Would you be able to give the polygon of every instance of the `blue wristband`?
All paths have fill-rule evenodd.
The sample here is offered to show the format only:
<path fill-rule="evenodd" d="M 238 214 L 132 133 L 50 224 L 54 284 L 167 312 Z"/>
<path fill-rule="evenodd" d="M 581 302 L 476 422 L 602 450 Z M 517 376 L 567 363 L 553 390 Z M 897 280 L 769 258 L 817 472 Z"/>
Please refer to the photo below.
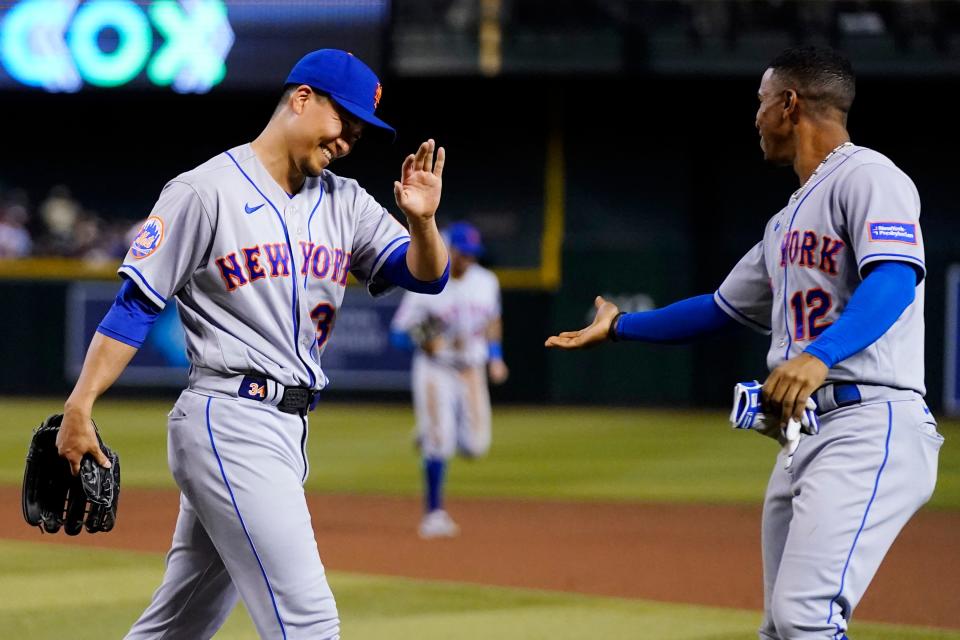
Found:
<path fill-rule="evenodd" d="M 491 360 L 502 360 L 503 358 L 502 343 L 498 341 L 488 342 L 488 355 Z"/>
<path fill-rule="evenodd" d="M 390 329 L 389 337 L 389 341 L 392 346 L 402 351 L 411 352 L 416 351 L 416 346 L 411 337 L 407 332 Z"/>
<path fill-rule="evenodd" d="M 442 291 L 449 278 L 450 264 L 449 259 L 441 277 L 433 281 L 420 281 L 412 275 L 406 262 L 406 257 L 410 242 L 405 242 L 395 249 L 384 262 L 378 274 L 389 283 L 417 293 L 430 294 L 436 294 Z"/>

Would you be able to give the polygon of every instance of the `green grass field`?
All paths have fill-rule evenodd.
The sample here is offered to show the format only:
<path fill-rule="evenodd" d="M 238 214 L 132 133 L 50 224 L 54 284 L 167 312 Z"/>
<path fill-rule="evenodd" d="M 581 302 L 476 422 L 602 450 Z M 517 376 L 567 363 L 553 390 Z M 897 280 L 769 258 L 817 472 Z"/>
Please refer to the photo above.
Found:
<path fill-rule="evenodd" d="M 573 500 L 681 501 L 713 503 L 757 503 L 761 498 L 777 445 L 753 433 L 732 432 L 723 413 L 538 407 L 496 409 L 494 447 L 489 459 L 476 463 L 456 462 L 451 469 L 450 492 L 455 495 Z M 392 638 L 522 639 L 627 638 L 722 640 L 753 637 L 760 613 L 589 596 L 335 573 L 330 576 L 344 622 L 344 637 L 353 640 Z M 70 638 L 120 638 L 145 605 L 162 574 L 162 555 L 74 548 L 66 546 L 0 541 L 0 637 L 43 639 Z M 312 469 L 308 487 L 312 491 L 418 495 L 419 472 L 411 441 L 412 414 L 408 407 L 326 404 L 313 414 L 309 445 Z M 166 466 L 165 415 L 174 398 L 166 402 L 102 401 L 96 415 L 106 440 L 122 454 L 125 486 L 174 487 Z M 58 400 L 1 399 L 0 406 L 0 484 L 19 484 L 30 431 L 44 415 L 58 410 Z M 930 506 L 940 509 L 960 509 L 960 456 L 950 446 L 960 424 L 945 421 L 940 427 L 948 441 L 941 453 L 939 486 Z M 856 640 L 960 639 L 960 633 L 856 623 Z M 231 640 L 257 637 L 241 606 L 217 637 Z"/>
<path fill-rule="evenodd" d="M 759 503 L 778 446 L 771 440 L 749 432 L 733 431 L 722 412 L 550 407 L 502 407 L 495 411 L 494 444 L 489 458 L 476 463 L 458 461 L 451 469 L 450 493 L 458 496 L 531 497 L 542 499 L 611 500 L 729 503 Z M 307 486 L 312 491 L 418 495 L 419 471 L 412 441 L 413 412 L 405 405 L 366 405 L 322 404 L 311 416 L 309 447 L 311 471 Z M 165 419 L 175 397 L 167 401 L 104 401 L 98 405 L 96 419 L 108 443 L 122 454 L 125 487 L 174 487 L 166 462 Z M 33 427 L 46 415 L 62 408 L 62 400 L 2 399 L 0 403 L 0 484 L 18 484 L 23 474 L 23 456 Z M 950 445 L 960 431 L 960 423 L 944 421 L 940 429 L 948 440 L 941 453 L 938 488 L 928 508 L 960 509 L 960 452 Z"/>
<path fill-rule="evenodd" d="M 415 639 L 420 640 L 488 640 L 492 638 L 524 640 L 551 640 L 569 638 L 640 638 L 654 640 L 739 640 L 750 637 L 760 618 L 757 612 L 562 594 L 530 590 L 470 586 L 461 584 L 333 573 L 329 576 L 343 620 L 343 637 L 352 640 Z M 4 637 L 42 640 L 69 637 L 75 640 L 95 640 L 121 637 L 143 609 L 158 581 L 163 568 L 161 555 L 82 549 L 27 543 L 0 542 L 0 626 Z M 960 640 L 960 633 L 886 625 L 857 624 L 857 640 Z M 241 605 L 216 637 L 238 640 L 257 639 L 252 623 Z"/>

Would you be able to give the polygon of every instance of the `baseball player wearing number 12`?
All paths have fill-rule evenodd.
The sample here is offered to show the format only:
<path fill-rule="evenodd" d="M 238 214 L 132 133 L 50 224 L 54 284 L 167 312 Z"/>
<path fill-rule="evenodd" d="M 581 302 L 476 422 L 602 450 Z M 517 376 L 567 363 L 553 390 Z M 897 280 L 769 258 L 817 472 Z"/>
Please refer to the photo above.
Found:
<path fill-rule="evenodd" d="M 595 321 L 587 328 L 548 338 L 547 347 L 578 348 L 608 339 L 674 343 L 689 341 L 739 323 L 772 336 L 767 364 L 771 372 L 762 386 L 763 409 L 785 427 L 790 419 L 801 421 L 809 398 L 815 401 L 820 433 L 802 436 L 795 450 L 782 449 L 771 475 L 764 502 L 762 530 L 765 609 L 759 636 L 762 640 L 843 639 L 855 609 L 898 533 L 933 493 L 942 438 L 924 401 L 923 312 L 925 271 L 919 197 L 912 181 L 883 154 L 851 143 L 845 125 L 855 92 L 855 78 L 849 62 L 828 48 L 802 47 L 786 50 L 771 62 L 760 83 L 756 121 L 766 161 L 793 167 L 801 183 L 784 208 L 768 221 L 762 240 L 741 259 L 715 293 L 691 298 L 648 313 L 621 314 L 616 306 L 597 297 Z M 792 450 L 792 464 L 783 464 Z"/>
<path fill-rule="evenodd" d="M 125 283 L 94 337 L 76 386 L 68 401 L 57 447 L 75 469 L 86 451 L 102 458 L 91 421 L 94 401 L 117 378 L 137 350 L 162 307 L 175 298 L 185 331 L 190 365 L 189 384 L 168 416 L 168 460 L 181 494 L 179 515 L 162 585 L 126 638 L 212 638 L 241 597 L 261 638 L 339 639 L 339 616 L 318 550 L 302 485 L 307 477 L 307 416 L 327 382 L 320 361 L 333 329 L 350 271 L 376 295 L 396 285 L 424 293 L 439 293 L 449 274 L 448 256 L 434 219 L 440 200 L 445 152 L 430 139 L 405 159 L 393 194 L 407 219 L 409 232 L 354 181 L 331 174 L 328 165 L 350 152 L 364 130 L 394 131 L 374 114 L 382 92 L 376 75 L 356 57 L 335 49 L 310 52 L 291 69 L 280 102 L 264 130 L 254 141 L 231 149 L 168 182 L 119 269 Z"/>

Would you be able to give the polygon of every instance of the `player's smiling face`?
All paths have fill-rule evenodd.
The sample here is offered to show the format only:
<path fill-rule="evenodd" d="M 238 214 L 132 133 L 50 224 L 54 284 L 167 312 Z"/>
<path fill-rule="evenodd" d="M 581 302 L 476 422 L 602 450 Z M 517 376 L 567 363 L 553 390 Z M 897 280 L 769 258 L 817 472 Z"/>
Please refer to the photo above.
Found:
<path fill-rule="evenodd" d="M 758 96 L 760 103 L 756 116 L 755 123 L 761 138 L 760 144 L 765 160 L 778 164 L 792 164 L 796 152 L 792 134 L 793 126 L 790 116 L 791 111 L 786 108 L 787 94 L 781 82 L 775 77 L 773 69 L 767 69 L 761 81 Z"/>
<path fill-rule="evenodd" d="M 361 136 L 364 124 L 329 98 L 312 92 L 311 96 L 302 103 L 295 128 L 290 140 L 291 150 L 295 164 L 304 175 L 317 176 L 335 160 L 348 155 Z"/>

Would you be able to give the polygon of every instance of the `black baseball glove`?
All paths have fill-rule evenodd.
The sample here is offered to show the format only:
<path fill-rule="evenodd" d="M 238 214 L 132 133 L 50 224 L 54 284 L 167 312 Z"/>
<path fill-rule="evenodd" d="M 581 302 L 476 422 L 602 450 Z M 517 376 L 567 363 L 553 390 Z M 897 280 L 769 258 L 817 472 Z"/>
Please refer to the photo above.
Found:
<path fill-rule="evenodd" d="M 413 342 L 418 346 L 422 348 L 434 339 L 441 336 L 447 329 L 446 324 L 440 317 L 433 315 L 428 315 L 424 320 L 410 329 L 409 333 Z"/>
<path fill-rule="evenodd" d="M 120 488 L 120 469 L 118 456 L 105 445 L 97 432 L 100 448 L 113 465 L 110 469 L 102 468 L 88 453 L 82 458 L 79 476 L 72 476 L 69 462 L 58 454 L 56 440 L 63 414 L 49 416 L 34 432 L 27 456 L 22 492 L 23 515 L 27 523 L 49 533 L 56 533 L 62 526 L 67 535 L 78 535 L 83 527 L 90 533 L 111 531 L 115 524 Z"/>

